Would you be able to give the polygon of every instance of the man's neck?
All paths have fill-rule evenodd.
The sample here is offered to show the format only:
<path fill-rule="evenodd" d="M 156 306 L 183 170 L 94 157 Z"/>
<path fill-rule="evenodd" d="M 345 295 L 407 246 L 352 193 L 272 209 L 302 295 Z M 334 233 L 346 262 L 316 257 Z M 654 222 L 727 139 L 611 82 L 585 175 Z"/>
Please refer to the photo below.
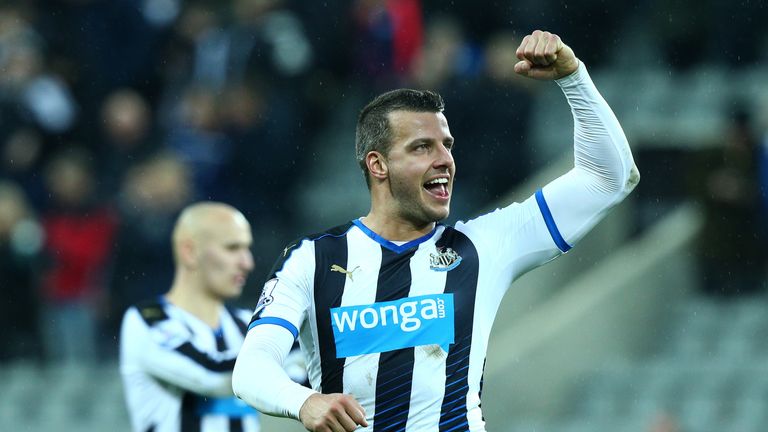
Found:
<path fill-rule="evenodd" d="M 174 281 L 172 288 L 165 296 L 166 300 L 170 303 L 182 309 L 196 317 L 213 329 L 217 329 L 220 325 L 219 320 L 219 314 L 222 303 L 218 300 L 202 294 L 202 290 L 197 290 L 190 287 L 181 287 L 180 282 Z"/>
<path fill-rule="evenodd" d="M 415 224 L 397 217 L 383 217 L 373 211 L 361 219 L 364 225 L 377 234 L 385 239 L 395 242 L 401 241 L 405 242 L 417 239 L 430 233 L 434 228 L 436 223 L 432 222 L 422 225 Z"/>

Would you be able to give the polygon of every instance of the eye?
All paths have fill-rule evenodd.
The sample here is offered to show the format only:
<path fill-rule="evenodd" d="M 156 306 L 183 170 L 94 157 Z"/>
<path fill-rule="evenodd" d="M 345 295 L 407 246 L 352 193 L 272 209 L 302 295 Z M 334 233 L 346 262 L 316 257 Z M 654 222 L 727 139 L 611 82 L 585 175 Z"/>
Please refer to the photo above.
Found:
<path fill-rule="evenodd" d="M 420 142 L 413 145 L 412 150 L 412 151 L 420 153 L 427 152 L 428 152 L 429 148 L 430 148 L 430 144 L 426 142 Z"/>

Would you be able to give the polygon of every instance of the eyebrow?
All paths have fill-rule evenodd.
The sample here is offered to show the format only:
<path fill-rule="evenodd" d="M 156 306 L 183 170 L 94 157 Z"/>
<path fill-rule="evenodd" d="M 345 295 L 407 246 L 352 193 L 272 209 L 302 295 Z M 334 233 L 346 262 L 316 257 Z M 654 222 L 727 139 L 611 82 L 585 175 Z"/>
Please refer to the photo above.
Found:
<path fill-rule="evenodd" d="M 412 146 L 420 144 L 425 143 L 429 144 L 435 142 L 440 142 L 445 145 L 449 144 L 453 145 L 455 141 L 454 138 L 450 137 L 444 139 L 444 140 L 440 141 L 434 140 L 430 138 L 426 137 L 420 137 L 422 138 L 417 138 L 411 141 L 406 145 L 411 146 Z"/>
<path fill-rule="evenodd" d="M 226 242 L 224 243 L 224 247 L 228 248 L 245 247 L 250 247 L 250 246 L 252 242 L 238 241 L 229 241 L 231 242 Z"/>
<path fill-rule="evenodd" d="M 420 137 L 412 140 L 406 144 L 409 147 L 413 147 L 417 145 L 423 144 L 427 144 L 432 143 L 432 140 L 428 138 L 424 137 Z"/>

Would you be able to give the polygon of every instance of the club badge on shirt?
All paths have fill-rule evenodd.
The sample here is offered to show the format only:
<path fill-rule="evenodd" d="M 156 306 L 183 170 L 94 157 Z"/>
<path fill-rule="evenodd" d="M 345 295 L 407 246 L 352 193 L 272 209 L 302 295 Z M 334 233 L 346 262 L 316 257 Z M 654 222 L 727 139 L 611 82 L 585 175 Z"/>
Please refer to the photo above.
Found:
<path fill-rule="evenodd" d="M 441 247 L 437 249 L 437 254 L 430 254 L 430 269 L 436 271 L 444 272 L 449 271 L 457 267 L 462 262 L 462 257 L 451 248 Z"/>

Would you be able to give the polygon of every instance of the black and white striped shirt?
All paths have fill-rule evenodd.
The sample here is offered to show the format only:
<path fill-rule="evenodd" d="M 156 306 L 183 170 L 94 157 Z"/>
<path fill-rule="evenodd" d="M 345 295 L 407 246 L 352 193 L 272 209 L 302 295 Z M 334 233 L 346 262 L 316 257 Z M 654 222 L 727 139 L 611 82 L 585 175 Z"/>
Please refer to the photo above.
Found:
<path fill-rule="evenodd" d="M 396 244 L 383 239 L 357 220 L 308 238 L 289 248 L 265 290 L 250 327 L 275 323 L 295 333 L 308 360 L 308 372 L 313 389 L 323 392 L 353 394 L 370 416 L 371 431 L 404 430 L 419 431 L 481 430 L 484 426 L 480 406 L 483 370 L 490 331 L 496 311 L 504 294 L 515 276 L 533 266 L 550 260 L 561 252 L 554 239 L 562 240 L 555 224 L 548 225 L 543 213 L 547 203 L 531 197 L 527 202 L 511 206 L 455 227 L 439 225 L 426 236 L 403 244 Z"/>
<path fill-rule="evenodd" d="M 231 388 L 231 375 L 237 353 L 242 344 L 250 312 L 222 307 L 220 313 L 220 328 L 215 331 L 193 315 L 159 298 L 127 309 L 122 323 L 120 345 L 120 369 L 124 384 L 126 399 L 133 429 L 138 432 L 259 432 L 258 412 L 233 396 Z"/>

